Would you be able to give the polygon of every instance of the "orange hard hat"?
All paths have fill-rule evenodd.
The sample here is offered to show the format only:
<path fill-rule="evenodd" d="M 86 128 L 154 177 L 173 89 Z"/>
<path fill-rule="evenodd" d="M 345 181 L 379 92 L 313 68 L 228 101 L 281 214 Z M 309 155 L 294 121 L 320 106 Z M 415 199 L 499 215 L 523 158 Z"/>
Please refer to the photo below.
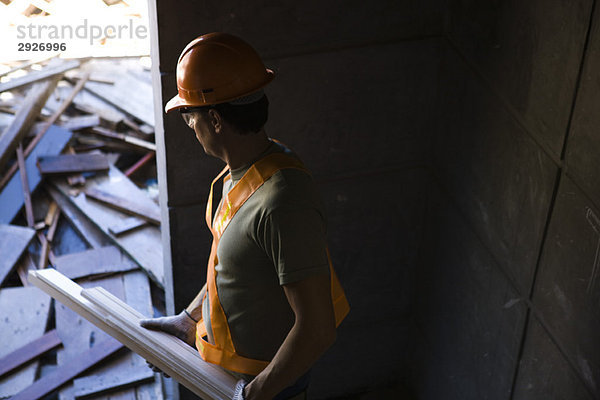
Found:
<path fill-rule="evenodd" d="M 205 106 L 228 102 L 247 96 L 259 91 L 273 79 L 274 73 L 265 67 L 256 51 L 247 43 L 241 39 L 230 34 L 217 32 L 203 35 L 193 40 L 185 47 L 178 60 L 176 74 L 178 94 L 168 101 L 165 107 L 165 112 L 184 107 L 190 107 Z"/>

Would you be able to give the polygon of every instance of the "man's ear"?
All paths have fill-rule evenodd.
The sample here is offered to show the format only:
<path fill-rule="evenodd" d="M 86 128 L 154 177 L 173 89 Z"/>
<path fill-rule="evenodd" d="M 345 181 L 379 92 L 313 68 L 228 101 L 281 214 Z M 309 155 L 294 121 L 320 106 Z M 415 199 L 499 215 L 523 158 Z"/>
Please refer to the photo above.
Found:
<path fill-rule="evenodd" d="M 214 109 L 210 109 L 208 113 L 209 115 L 209 121 L 215 130 L 216 133 L 220 133 L 223 127 L 223 119 L 219 112 L 218 111 Z"/>

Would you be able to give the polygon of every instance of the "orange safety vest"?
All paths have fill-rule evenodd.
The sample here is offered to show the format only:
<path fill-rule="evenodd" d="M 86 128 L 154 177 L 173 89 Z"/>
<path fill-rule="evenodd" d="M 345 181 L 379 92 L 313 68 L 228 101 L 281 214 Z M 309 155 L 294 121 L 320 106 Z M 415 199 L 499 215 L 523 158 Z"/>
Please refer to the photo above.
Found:
<path fill-rule="evenodd" d="M 212 182 L 206 210 L 206 221 L 213 236 L 213 240 L 207 270 L 207 290 L 205 296 L 209 297 L 209 312 L 214 341 L 214 344 L 208 342 L 206 327 L 202 319 L 197 323 L 196 332 L 196 345 L 201 356 L 205 361 L 219 365 L 228 370 L 251 375 L 258 375 L 270 362 L 248 358 L 238 355 L 232 340 L 227 318 L 220 303 L 216 283 L 216 265 L 218 264 L 217 251 L 219 240 L 232 218 L 250 196 L 267 180 L 280 169 L 293 168 L 308 172 L 298 158 L 282 153 L 273 153 L 261 159 L 251 166 L 238 183 L 223 197 L 218 215 L 213 224 L 212 213 L 213 189 L 215 183 L 229 170 L 227 166 Z M 337 327 L 349 312 L 349 305 L 331 262 L 328 251 L 328 256 L 331 278 L 331 291 L 336 323 Z M 224 181 L 228 180 L 231 176 L 227 176 Z"/>

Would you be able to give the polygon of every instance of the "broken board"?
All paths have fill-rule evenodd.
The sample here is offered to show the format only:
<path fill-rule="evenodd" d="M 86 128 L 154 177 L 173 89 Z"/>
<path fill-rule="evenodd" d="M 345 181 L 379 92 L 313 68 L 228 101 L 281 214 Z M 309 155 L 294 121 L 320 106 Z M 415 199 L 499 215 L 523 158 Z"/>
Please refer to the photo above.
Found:
<path fill-rule="evenodd" d="M 49 129 L 26 159 L 25 163 L 30 191 L 33 192 L 41 181 L 42 178 L 36 166 L 37 157 L 44 155 L 55 155 L 60 153 L 66 145 L 71 137 L 71 132 L 57 126 L 53 125 Z M 0 223 L 9 224 L 16 216 L 23 206 L 24 202 L 24 198 L 20 175 L 16 172 L 0 193 Z"/>
<path fill-rule="evenodd" d="M 110 233 L 111 228 L 130 216 L 86 197 L 84 193 L 80 193 L 76 196 L 69 196 L 70 188 L 63 182 L 55 181 L 56 187 L 65 195 L 69 197 L 70 201 L 110 238 L 112 242 L 120 248 L 148 273 L 152 280 L 162 288 L 164 283 L 162 243 L 160 230 L 157 226 L 148 225 L 121 235 L 115 236 Z M 111 166 L 108 173 L 87 180 L 85 188 L 93 188 L 122 197 L 126 197 L 146 208 L 159 207 L 120 171 L 116 167 Z"/>
<path fill-rule="evenodd" d="M 0 358 L 30 343 L 44 334 L 47 323 L 51 300 L 49 296 L 33 287 L 19 287 L 17 288 L 7 288 L 0 290 L 0 338 L 2 342 L 0 349 Z M 33 383 L 38 365 L 38 361 L 35 361 L 0 379 L 0 398 L 13 396 Z"/>
<path fill-rule="evenodd" d="M 92 249 L 77 253 L 73 253 L 57 257 L 54 264 L 57 270 L 71 279 L 116 273 L 129 271 L 140 268 L 127 257 L 124 257 L 120 250 L 116 247 L 112 246 L 107 246 L 96 249 Z"/>
<path fill-rule="evenodd" d="M 116 237 L 118 236 L 132 231 L 148 224 L 148 222 L 137 217 L 130 217 L 121 221 L 115 225 L 109 227 L 109 232 Z"/>
<path fill-rule="evenodd" d="M 37 164 L 38 168 L 42 174 L 67 174 L 87 172 L 105 171 L 109 169 L 109 163 L 106 155 L 98 153 L 88 153 L 86 154 L 68 154 L 52 156 L 45 156 L 38 158 Z"/>
<path fill-rule="evenodd" d="M 136 216 L 154 224 L 160 226 L 161 221 L 160 220 L 161 216 L 159 207 L 153 203 L 150 207 L 146 207 L 136 201 L 132 201 L 127 198 L 103 191 L 93 187 L 83 190 L 87 197 L 90 197 L 114 209 L 121 211 L 126 214 Z"/>
<path fill-rule="evenodd" d="M 11 273 L 22 254 L 29 244 L 35 233 L 34 229 L 18 226 L 0 224 L 0 286 L 10 273 Z"/>
<path fill-rule="evenodd" d="M 62 344 L 55 329 L 51 331 L 4 356 L 0 360 L 0 377 L 1 377 L 17 369 L 30 361 L 35 359 L 50 350 Z"/>
<path fill-rule="evenodd" d="M 142 328 L 139 324 L 144 315 L 101 288 L 84 289 L 54 269 L 30 271 L 29 281 L 102 329 L 185 386 L 203 399 L 232 399 L 237 379 L 216 366 L 205 362 L 195 349 L 171 335 Z"/>

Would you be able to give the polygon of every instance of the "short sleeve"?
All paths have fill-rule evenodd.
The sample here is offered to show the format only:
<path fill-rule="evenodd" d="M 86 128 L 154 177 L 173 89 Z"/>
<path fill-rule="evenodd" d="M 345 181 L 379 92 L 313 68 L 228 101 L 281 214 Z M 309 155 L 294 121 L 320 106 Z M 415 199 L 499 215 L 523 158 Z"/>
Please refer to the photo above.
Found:
<path fill-rule="evenodd" d="M 326 240 L 326 230 L 324 218 L 317 209 L 308 207 L 291 207 L 279 207 L 269 213 L 264 221 L 262 240 L 261 244 L 273 262 L 278 274 L 280 286 L 302 280 L 314 275 L 329 273 Z"/>

